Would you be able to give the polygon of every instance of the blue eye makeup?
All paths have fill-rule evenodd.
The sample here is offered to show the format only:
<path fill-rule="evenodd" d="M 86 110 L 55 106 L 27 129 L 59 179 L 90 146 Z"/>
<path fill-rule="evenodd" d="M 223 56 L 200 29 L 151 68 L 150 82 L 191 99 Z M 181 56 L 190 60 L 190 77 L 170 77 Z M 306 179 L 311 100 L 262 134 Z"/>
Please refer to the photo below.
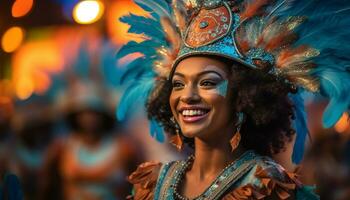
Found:
<path fill-rule="evenodd" d="M 218 94 L 222 96 L 226 97 L 228 88 L 228 80 L 224 80 L 220 82 L 217 87 Z"/>

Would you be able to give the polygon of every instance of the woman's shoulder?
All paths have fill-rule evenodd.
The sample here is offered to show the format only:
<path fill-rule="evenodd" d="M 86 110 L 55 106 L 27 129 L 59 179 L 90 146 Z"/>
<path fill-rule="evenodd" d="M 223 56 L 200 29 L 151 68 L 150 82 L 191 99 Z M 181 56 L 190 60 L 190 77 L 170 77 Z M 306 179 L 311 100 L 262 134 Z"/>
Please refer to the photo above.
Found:
<path fill-rule="evenodd" d="M 260 156 L 255 157 L 255 164 L 249 172 L 243 177 L 232 191 L 224 197 L 224 200 L 245 199 L 243 198 L 252 199 L 304 199 L 299 197 L 307 196 L 311 200 L 315 199 L 319 199 L 310 189 L 304 186 L 298 178 L 298 174 L 293 172 L 289 172 L 276 162 L 268 157 Z"/>
<path fill-rule="evenodd" d="M 166 164 L 160 163 L 162 162 L 150 161 L 152 162 L 147 162 L 143 163 L 137 167 L 137 168 L 129 177 L 128 175 L 128 180 L 134 187 L 132 195 L 129 196 L 128 199 L 137 200 L 141 199 L 145 200 L 149 200 L 154 199 L 154 198 L 157 182 L 162 181 L 161 178 L 162 179 L 169 168 L 174 162 L 164 163 Z"/>

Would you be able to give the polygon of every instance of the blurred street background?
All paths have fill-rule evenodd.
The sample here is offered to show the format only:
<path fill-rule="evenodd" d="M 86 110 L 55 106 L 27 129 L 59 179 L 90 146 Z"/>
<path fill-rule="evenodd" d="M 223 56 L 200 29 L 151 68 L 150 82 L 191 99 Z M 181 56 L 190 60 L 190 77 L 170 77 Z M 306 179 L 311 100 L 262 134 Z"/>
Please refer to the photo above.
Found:
<path fill-rule="evenodd" d="M 126 180 L 126 176 L 136 169 L 137 165 L 147 160 L 157 160 L 163 162 L 182 158 L 186 155 L 178 153 L 170 144 L 158 144 L 148 133 L 148 126 L 144 112 L 132 117 L 128 121 L 118 122 L 115 117 L 119 97 L 124 88 L 120 87 L 123 66 L 129 62 L 130 57 L 117 61 L 115 55 L 119 48 L 129 40 L 141 41 L 145 38 L 127 34 L 128 26 L 119 22 L 118 18 L 130 12 L 140 15 L 147 15 L 130 0 L 1 0 L 0 9 L 0 164 L 0 181 L 4 174 L 9 172 L 18 176 L 26 200 L 56 199 L 77 200 L 95 200 L 124 199 L 131 192 L 131 187 Z M 306 154 L 300 173 L 301 179 L 312 185 L 317 184 L 319 194 L 327 197 L 323 199 L 350 199 L 350 145 L 349 141 L 350 131 L 349 115 L 345 114 L 333 129 L 323 129 L 321 123 L 322 113 L 327 101 L 321 97 L 305 94 L 305 102 L 309 118 L 310 137 L 307 143 Z M 275 156 L 289 171 L 297 170 L 290 160 L 293 141 L 284 152 Z M 142 56 L 135 53 L 135 57 Z M 140 102 L 140 111 L 143 106 Z"/>

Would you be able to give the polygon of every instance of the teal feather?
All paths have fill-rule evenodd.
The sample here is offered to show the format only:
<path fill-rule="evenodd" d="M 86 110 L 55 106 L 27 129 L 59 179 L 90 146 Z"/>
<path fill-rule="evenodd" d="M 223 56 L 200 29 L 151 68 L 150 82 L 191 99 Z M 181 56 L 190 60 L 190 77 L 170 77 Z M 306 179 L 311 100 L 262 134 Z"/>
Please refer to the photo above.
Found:
<path fill-rule="evenodd" d="M 160 27 L 160 23 L 157 21 L 153 19 L 142 16 L 135 15 L 131 13 L 128 15 L 124 16 L 119 19 L 120 21 L 129 25 L 130 25 L 130 27 L 128 31 L 129 33 L 142 34 L 149 36 L 151 38 L 155 38 L 160 37 L 165 34 L 164 33 L 162 29 Z"/>
<path fill-rule="evenodd" d="M 328 128 L 332 126 L 339 120 L 343 113 L 349 109 L 350 105 L 350 72 L 344 71 L 334 68 L 329 68 L 327 69 L 319 70 L 315 72 L 315 76 L 319 78 L 321 86 L 321 90 L 322 94 L 330 99 L 330 102 L 326 108 L 323 115 L 323 123 L 324 127 Z"/>
<path fill-rule="evenodd" d="M 78 56 L 73 64 L 70 69 L 74 72 L 73 73 L 77 75 L 80 79 L 85 80 L 89 80 L 90 70 L 92 64 L 91 61 L 88 49 L 88 45 L 85 43 L 83 43 L 79 48 Z"/>
<path fill-rule="evenodd" d="M 121 47 L 116 56 L 117 59 L 123 58 L 125 56 L 134 53 L 141 53 L 145 55 L 145 56 L 149 58 L 155 55 L 156 55 L 156 48 L 160 47 L 152 41 L 151 40 L 147 40 L 140 43 L 133 41 L 128 42 L 127 44 L 122 47 Z"/>
<path fill-rule="evenodd" d="M 103 76 L 104 84 L 111 87 L 117 87 L 119 84 L 121 76 L 119 75 L 122 73 L 123 69 L 119 67 L 118 66 L 117 62 L 114 56 L 116 52 L 116 48 L 115 46 L 105 42 L 101 50 L 99 66 L 101 66 L 101 75 Z"/>
<path fill-rule="evenodd" d="M 148 60 L 148 61 L 143 57 L 142 57 L 134 60 L 130 63 L 125 66 L 124 68 L 126 68 L 124 72 L 121 74 L 120 83 L 121 85 L 128 84 L 128 83 L 133 81 L 139 77 L 144 73 L 147 71 L 151 71 L 151 64 L 153 63 Z M 139 66 L 144 65 L 145 67 L 141 67 Z M 148 68 L 145 66 L 149 66 L 149 68 Z"/>
<path fill-rule="evenodd" d="M 336 0 L 332 1 L 316 0 L 305 1 L 299 0 L 295 0 L 292 5 L 275 15 L 280 17 L 297 16 L 306 16 L 308 20 L 297 28 L 297 32 L 300 37 L 298 41 L 295 45 L 308 45 L 320 51 L 320 56 L 313 58 L 312 62 L 316 64 L 316 69 L 312 71 L 308 74 L 319 80 L 321 94 L 329 98 L 330 101 L 323 114 L 323 126 L 327 128 L 331 127 L 337 122 L 344 112 L 348 111 L 350 106 L 350 72 L 348 69 L 350 65 L 350 42 L 349 44 L 350 26 L 350 2 L 347 0 Z"/>
<path fill-rule="evenodd" d="M 293 121 L 293 126 L 296 132 L 296 137 L 293 149 L 292 159 L 293 163 L 298 164 L 301 162 L 304 154 L 304 152 L 306 137 L 309 133 L 307 126 L 307 116 L 305 110 L 304 101 L 302 97 L 302 92 L 299 91 L 297 94 L 289 94 L 289 97 L 292 102 L 294 106 L 294 110 L 295 118 Z"/>
<path fill-rule="evenodd" d="M 156 78 L 156 74 L 153 70 L 153 64 L 156 59 L 159 59 L 157 51 L 160 47 L 168 48 L 170 44 L 167 42 L 165 33 L 161 28 L 160 19 L 164 17 L 171 18 L 172 14 L 171 7 L 168 1 L 164 0 L 135 0 L 135 3 L 142 8 L 152 16 L 151 18 L 130 14 L 121 18 L 120 21 L 129 25 L 130 25 L 128 32 L 137 34 L 147 39 L 142 42 L 138 43 L 134 41 L 130 41 L 119 50 L 116 56 L 117 60 L 134 53 L 141 53 L 143 56 L 134 60 L 125 66 L 124 71 L 121 76 L 120 83 L 123 84 L 130 84 L 125 91 L 118 107 L 117 116 L 118 120 L 123 120 L 127 118 L 130 113 L 135 110 L 133 106 L 140 105 L 145 105 L 151 92 L 153 91 Z M 162 127 L 153 119 L 150 119 L 150 132 L 152 136 L 162 143 L 165 139 Z"/>
<path fill-rule="evenodd" d="M 142 7 L 145 7 L 152 8 L 151 11 L 158 15 L 157 18 L 166 17 L 171 19 L 171 7 L 167 1 L 163 0 L 135 0 L 135 1 L 138 5 L 142 5 Z"/>
<path fill-rule="evenodd" d="M 165 135 L 163 131 L 163 128 L 159 125 L 157 121 L 153 119 L 150 119 L 150 133 L 152 137 L 156 139 L 156 140 L 160 142 L 164 142 L 165 140 Z"/>
<path fill-rule="evenodd" d="M 146 76 L 143 78 L 141 78 L 129 85 L 126 90 L 125 90 L 118 106 L 117 115 L 118 120 L 122 121 L 126 119 L 128 114 L 135 110 L 134 108 L 139 105 L 143 105 L 146 101 L 148 97 L 154 86 L 154 80 L 151 78 Z"/>

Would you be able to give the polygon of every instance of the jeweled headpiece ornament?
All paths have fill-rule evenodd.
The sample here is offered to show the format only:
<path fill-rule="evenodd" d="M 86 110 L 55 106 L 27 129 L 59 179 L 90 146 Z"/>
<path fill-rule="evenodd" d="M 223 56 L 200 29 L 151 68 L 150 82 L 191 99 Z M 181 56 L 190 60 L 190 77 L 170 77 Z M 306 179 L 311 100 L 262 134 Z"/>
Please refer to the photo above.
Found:
<path fill-rule="evenodd" d="M 170 3 L 166 0 L 134 0 L 138 5 L 148 12 L 149 16 L 137 16 L 132 14 L 122 17 L 121 21 L 131 25 L 129 32 L 138 34 L 146 40 L 139 43 L 131 41 L 120 49 L 117 57 L 120 58 L 132 53 L 139 52 L 145 56 L 136 59 L 128 65 L 124 80 L 132 80 L 122 100 L 117 114 L 119 119 L 123 119 L 128 110 L 138 97 L 145 102 L 158 96 L 159 89 L 171 75 L 177 64 L 184 58 L 194 55 L 215 55 L 225 57 L 238 62 L 250 68 L 272 74 L 292 87 L 301 88 L 296 94 L 289 94 L 295 106 L 296 119 L 294 125 L 297 133 L 297 137 L 293 155 L 293 161 L 297 162 L 301 161 L 305 138 L 307 134 L 306 118 L 301 93 L 302 89 L 312 92 L 318 92 L 331 99 L 323 115 L 323 126 L 328 127 L 333 126 L 344 112 L 349 109 L 350 100 L 350 44 L 348 40 L 350 21 L 350 3 L 345 0 L 326 1 L 320 0 L 303 1 L 299 0 L 174 0 Z M 151 134 L 161 141 L 165 139 L 156 121 L 151 119 Z"/>

